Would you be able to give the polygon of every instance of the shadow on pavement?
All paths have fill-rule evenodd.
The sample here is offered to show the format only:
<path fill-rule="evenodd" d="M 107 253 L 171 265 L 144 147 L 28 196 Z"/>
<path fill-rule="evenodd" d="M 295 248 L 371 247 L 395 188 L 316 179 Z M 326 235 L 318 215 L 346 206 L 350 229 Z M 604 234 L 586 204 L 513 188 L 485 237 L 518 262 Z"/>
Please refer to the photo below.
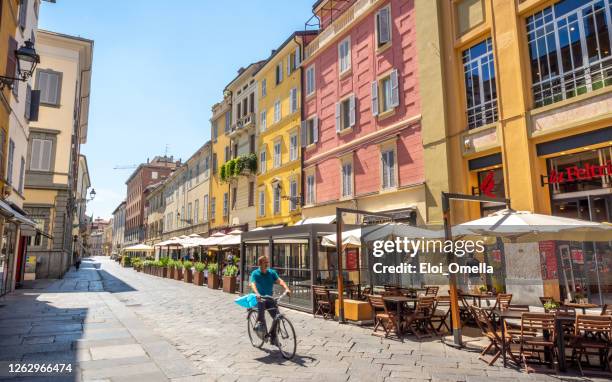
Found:
<path fill-rule="evenodd" d="M 11 380 L 77 381 L 81 379 L 76 364 L 77 360 L 76 342 L 83 337 L 83 324 L 88 312 L 88 307 L 81 308 L 56 306 L 53 300 L 41 296 L 42 291 L 21 290 L 2 297 L 0 312 L 0 380 Z M 53 369 L 42 372 L 40 368 L 43 364 L 47 367 L 52 364 Z M 28 367 L 23 370 L 17 364 L 33 364 L 32 368 Z M 28 371 L 23 373 L 17 371 Z"/>
<path fill-rule="evenodd" d="M 260 351 L 267 353 L 266 355 L 262 357 L 254 358 L 254 361 L 260 362 L 265 364 L 288 365 L 293 364 L 297 366 L 306 367 L 306 364 L 311 364 L 318 359 L 310 356 L 300 356 L 297 352 L 292 359 L 288 360 L 282 357 L 280 351 L 276 350 L 272 350 L 265 348 L 261 348 Z"/>

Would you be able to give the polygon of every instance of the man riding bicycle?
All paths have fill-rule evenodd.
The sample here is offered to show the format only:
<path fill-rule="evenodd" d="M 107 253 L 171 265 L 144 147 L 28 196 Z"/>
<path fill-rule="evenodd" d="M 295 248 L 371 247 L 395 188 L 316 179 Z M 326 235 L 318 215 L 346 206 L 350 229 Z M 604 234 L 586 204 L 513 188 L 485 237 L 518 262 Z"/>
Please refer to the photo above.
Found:
<path fill-rule="evenodd" d="M 285 290 L 287 294 L 292 294 L 286 283 L 279 277 L 276 271 L 268 267 L 270 262 L 266 256 L 260 256 L 258 259 L 259 268 L 252 272 L 250 278 L 250 284 L 253 291 L 257 297 L 258 305 L 258 322 L 256 330 L 261 331 L 265 331 L 265 312 L 267 309 L 274 319 L 278 313 L 278 312 L 275 300 L 262 298 L 262 296 L 273 296 L 273 287 L 275 283 L 281 285 Z M 272 338 L 272 343 L 274 343 L 274 338 Z"/>

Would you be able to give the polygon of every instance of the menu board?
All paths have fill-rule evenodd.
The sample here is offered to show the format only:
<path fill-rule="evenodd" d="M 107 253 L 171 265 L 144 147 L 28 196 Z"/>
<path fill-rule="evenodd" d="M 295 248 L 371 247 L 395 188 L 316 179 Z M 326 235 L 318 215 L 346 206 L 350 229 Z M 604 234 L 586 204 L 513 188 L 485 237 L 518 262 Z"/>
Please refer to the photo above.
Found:
<path fill-rule="evenodd" d="M 543 241 L 539 243 L 540 260 L 542 277 L 545 280 L 558 279 L 558 270 L 556 254 L 556 248 L 555 241 Z"/>

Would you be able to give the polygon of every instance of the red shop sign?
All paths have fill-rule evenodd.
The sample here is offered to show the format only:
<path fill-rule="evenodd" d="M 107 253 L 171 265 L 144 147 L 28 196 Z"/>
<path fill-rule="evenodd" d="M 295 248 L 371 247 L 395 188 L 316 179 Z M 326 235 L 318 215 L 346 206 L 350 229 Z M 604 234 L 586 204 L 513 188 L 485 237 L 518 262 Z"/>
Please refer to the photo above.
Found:
<path fill-rule="evenodd" d="M 603 165 L 591 165 L 587 163 L 583 167 L 573 166 L 567 168 L 562 171 L 558 171 L 551 169 L 548 176 L 548 184 L 557 184 L 585 180 L 591 180 L 595 178 L 600 178 L 608 175 L 612 175 L 612 161 L 608 161 Z M 546 184 L 542 178 L 543 185 Z"/>

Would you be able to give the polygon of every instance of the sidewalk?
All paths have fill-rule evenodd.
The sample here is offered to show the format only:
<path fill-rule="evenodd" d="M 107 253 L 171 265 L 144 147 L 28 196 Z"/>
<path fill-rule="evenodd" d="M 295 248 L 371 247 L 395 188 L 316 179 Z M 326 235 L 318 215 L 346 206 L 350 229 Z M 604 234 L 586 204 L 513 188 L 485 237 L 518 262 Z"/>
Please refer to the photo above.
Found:
<path fill-rule="evenodd" d="M 61 363 L 72 363 L 73 374 L 53 377 L 47 376 L 36 379 L 78 381 L 82 380 L 143 381 L 165 381 L 171 378 L 185 377 L 201 373 L 170 344 L 143 323 L 113 293 L 133 290 L 130 286 L 106 272 L 96 269 L 100 264 L 86 259 L 78 272 L 72 270 L 61 280 L 43 280 L 30 282 L 22 289 L 0 300 L 0 380 L 10 377 L 6 373 L 8 362 Z M 16 377 L 16 380 L 31 380 L 31 377 Z"/>

